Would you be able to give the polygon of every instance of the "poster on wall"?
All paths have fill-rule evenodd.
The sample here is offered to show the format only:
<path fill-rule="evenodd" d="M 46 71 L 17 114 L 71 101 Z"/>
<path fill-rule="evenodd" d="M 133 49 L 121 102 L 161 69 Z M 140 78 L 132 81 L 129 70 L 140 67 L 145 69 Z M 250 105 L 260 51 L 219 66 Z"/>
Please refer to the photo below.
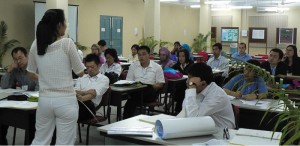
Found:
<path fill-rule="evenodd" d="M 264 34 L 264 30 L 259 30 L 253 29 L 252 32 L 252 39 L 264 39 L 265 38 Z"/>
<path fill-rule="evenodd" d="M 279 39 L 278 37 L 279 41 L 279 44 L 294 44 L 293 39 L 294 41 L 294 29 L 292 28 L 279 28 L 279 37 L 278 35 Z"/>
<path fill-rule="evenodd" d="M 239 31 L 238 27 L 222 27 L 221 30 L 222 42 L 238 42 L 239 35 Z"/>

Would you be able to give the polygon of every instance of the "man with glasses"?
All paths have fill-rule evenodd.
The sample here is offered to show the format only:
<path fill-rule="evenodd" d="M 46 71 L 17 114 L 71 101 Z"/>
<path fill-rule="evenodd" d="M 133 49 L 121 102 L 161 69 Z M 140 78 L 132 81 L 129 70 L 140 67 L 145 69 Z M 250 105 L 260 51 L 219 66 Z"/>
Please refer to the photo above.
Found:
<path fill-rule="evenodd" d="M 14 62 L 10 65 L 9 65 L 7 69 L 7 73 L 1 78 L 1 88 L 4 89 L 11 88 L 15 88 L 19 87 L 23 89 L 24 90 L 29 90 L 31 91 L 38 90 L 38 81 L 30 80 L 26 68 L 27 68 L 27 64 L 28 58 L 26 49 L 22 47 L 17 47 L 12 50 L 11 54 Z M 6 137 L 8 126 L 6 125 L 2 125 L 1 130 L 0 145 L 8 145 Z"/>
<path fill-rule="evenodd" d="M 17 47 L 12 50 L 11 54 L 14 62 L 10 65 L 9 65 L 7 69 L 7 73 L 1 78 L 1 87 L 2 89 L 11 88 L 15 88 L 19 87 L 23 89 L 24 90 L 29 90 L 31 91 L 38 90 L 38 81 L 30 80 L 28 74 L 27 69 L 26 71 L 28 58 L 27 54 L 27 50 L 25 48 L 21 47 Z"/>

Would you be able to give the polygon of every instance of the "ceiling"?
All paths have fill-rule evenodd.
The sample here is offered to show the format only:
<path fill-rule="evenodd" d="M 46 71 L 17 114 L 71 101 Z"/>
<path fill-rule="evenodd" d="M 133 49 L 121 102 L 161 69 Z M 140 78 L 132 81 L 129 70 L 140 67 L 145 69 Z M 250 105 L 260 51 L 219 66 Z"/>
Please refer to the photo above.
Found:
<path fill-rule="evenodd" d="M 250 6 L 248 5 L 255 7 L 267 7 L 282 6 L 286 7 L 293 6 L 300 6 L 300 0 L 203 0 L 206 1 L 210 1 L 217 2 L 217 4 L 222 4 L 222 2 L 227 1 L 229 1 L 229 3 L 222 5 L 239 6 Z M 200 1 L 201 0 L 165 0 L 161 0 L 162 3 L 167 3 L 183 5 L 187 6 L 194 5 L 199 5 Z"/>

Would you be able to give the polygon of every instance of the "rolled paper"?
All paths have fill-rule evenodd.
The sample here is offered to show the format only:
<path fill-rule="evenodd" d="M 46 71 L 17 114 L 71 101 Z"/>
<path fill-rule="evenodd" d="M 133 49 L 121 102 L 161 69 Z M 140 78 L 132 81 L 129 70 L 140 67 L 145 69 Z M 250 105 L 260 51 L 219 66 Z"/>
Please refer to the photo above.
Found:
<path fill-rule="evenodd" d="M 218 132 L 218 128 L 215 127 L 215 125 L 214 121 L 211 117 L 207 116 L 203 116 L 205 117 L 197 117 L 185 118 L 167 119 L 157 120 L 155 124 L 155 131 L 158 136 L 162 139 L 169 139 L 174 138 L 187 137 L 205 135 L 209 135 Z"/>

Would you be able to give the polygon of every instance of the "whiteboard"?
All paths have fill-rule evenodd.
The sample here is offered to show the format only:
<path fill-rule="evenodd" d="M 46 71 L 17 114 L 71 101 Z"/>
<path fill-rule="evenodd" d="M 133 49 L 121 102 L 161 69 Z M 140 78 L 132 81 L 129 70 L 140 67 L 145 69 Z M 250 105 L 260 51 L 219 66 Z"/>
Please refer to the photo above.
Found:
<path fill-rule="evenodd" d="M 70 5 L 68 7 L 68 22 L 67 27 L 69 37 L 73 39 L 75 43 L 76 41 L 77 43 L 77 37 L 78 13 L 78 6 Z M 46 3 L 40 2 L 34 2 L 35 8 L 35 35 L 36 33 L 36 29 L 39 22 L 42 18 L 44 14 L 46 11 Z"/>

